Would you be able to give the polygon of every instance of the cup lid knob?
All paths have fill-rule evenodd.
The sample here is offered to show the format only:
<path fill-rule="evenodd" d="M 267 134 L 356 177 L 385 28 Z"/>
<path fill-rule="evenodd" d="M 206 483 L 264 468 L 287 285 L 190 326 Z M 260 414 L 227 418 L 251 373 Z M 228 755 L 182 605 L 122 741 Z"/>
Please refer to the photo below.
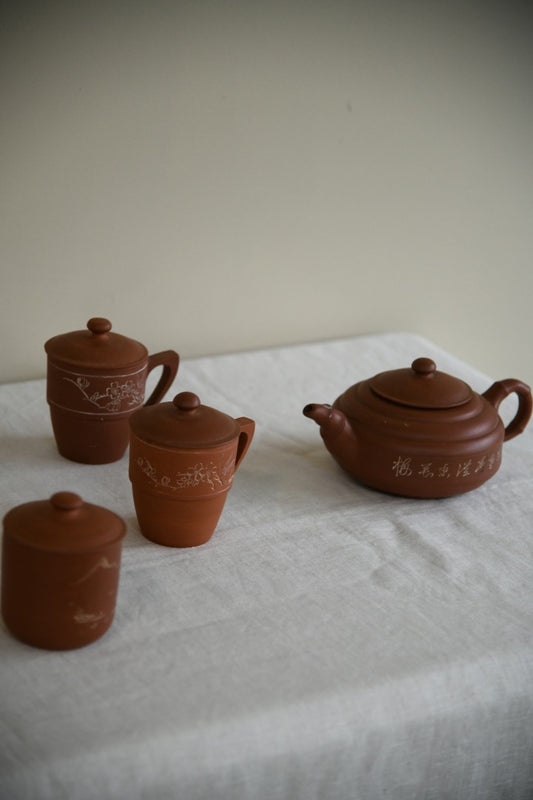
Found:
<path fill-rule="evenodd" d="M 96 335 L 100 335 L 108 333 L 112 328 L 112 323 L 106 318 L 95 317 L 90 319 L 87 323 L 87 327 L 92 333 Z"/>
<path fill-rule="evenodd" d="M 190 412 L 198 408 L 201 404 L 199 397 L 195 393 L 185 391 L 176 395 L 173 400 L 174 406 L 181 411 Z"/>

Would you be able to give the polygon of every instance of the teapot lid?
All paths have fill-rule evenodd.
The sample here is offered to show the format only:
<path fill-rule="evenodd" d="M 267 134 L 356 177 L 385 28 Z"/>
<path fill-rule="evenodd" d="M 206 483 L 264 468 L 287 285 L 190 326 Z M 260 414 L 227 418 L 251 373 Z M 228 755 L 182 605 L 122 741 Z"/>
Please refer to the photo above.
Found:
<path fill-rule="evenodd" d="M 129 420 L 132 431 L 143 441 L 161 446 L 191 449 L 215 446 L 232 440 L 239 436 L 241 428 L 238 422 L 230 416 L 213 408 L 201 404 L 199 397 L 191 392 L 184 391 L 175 396 L 172 402 L 167 402 L 141 408 L 134 412 Z"/>
<path fill-rule="evenodd" d="M 466 383 L 459 379 L 442 372 L 437 371 L 435 362 L 428 358 L 418 358 L 412 362 L 411 368 L 407 368 L 383 372 L 370 379 L 370 387 L 374 393 L 385 399 L 401 405 L 418 408 L 435 409 L 451 408 L 467 402 L 472 398 L 472 390 Z"/>
<path fill-rule="evenodd" d="M 90 319 L 85 330 L 80 330 L 58 335 L 48 340 L 44 346 L 48 355 L 55 360 L 92 369 L 113 369 L 133 365 L 146 359 L 148 355 L 147 349 L 138 341 L 116 333 L 111 332 L 112 324 L 108 319 L 95 317 Z"/>
<path fill-rule="evenodd" d="M 63 553 L 83 553 L 97 550 L 124 536 L 126 531 L 125 523 L 118 515 L 102 507 L 84 502 L 79 495 L 66 491 L 61 491 L 52 495 L 50 499 L 30 502 L 12 508 L 4 517 L 5 534 L 15 538 L 27 546 L 41 551 Z"/>

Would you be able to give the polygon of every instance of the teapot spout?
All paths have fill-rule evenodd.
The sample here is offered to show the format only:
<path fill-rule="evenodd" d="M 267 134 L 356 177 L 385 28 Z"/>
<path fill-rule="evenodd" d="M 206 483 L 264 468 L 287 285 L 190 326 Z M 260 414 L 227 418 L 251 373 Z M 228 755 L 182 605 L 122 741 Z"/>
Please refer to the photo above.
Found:
<path fill-rule="evenodd" d="M 307 417 L 314 420 L 320 427 L 321 436 L 326 440 L 332 440 L 342 433 L 345 427 L 346 418 L 342 412 L 326 404 L 307 404 L 303 410 L 303 414 Z"/>

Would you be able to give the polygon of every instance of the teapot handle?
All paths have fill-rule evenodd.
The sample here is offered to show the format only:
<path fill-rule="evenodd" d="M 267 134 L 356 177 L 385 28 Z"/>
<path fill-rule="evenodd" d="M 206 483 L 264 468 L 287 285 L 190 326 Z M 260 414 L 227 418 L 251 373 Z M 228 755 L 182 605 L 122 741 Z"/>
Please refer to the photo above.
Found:
<path fill-rule="evenodd" d="M 524 383 L 515 379 L 507 379 L 495 382 L 482 396 L 497 410 L 501 402 L 511 393 L 516 393 L 518 397 L 518 406 L 516 414 L 505 429 L 504 438 L 505 442 L 513 438 L 524 430 L 530 418 L 532 412 L 533 404 L 532 396 L 530 387 Z"/>
<path fill-rule="evenodd" d="M 177 373 L 179 364 L 179 354 L 172 350 L 167 350 L 148 356 L 147 374 L 151 372 L 156 366 L 163 366 L 162 373 L 157 384 L 149 398 L 144 405 L 154 405 L 160 401 L 170 387 Z"/>
<path fill-rule="evenodd" d="M 239 437 L 235 462 L 235 471 L 242 461 L 251 443 L 254 434 L 255 426 L 255 422 L 247 417 L 240 417 L 235 420 L 239 423 L 241 429 Z"/>

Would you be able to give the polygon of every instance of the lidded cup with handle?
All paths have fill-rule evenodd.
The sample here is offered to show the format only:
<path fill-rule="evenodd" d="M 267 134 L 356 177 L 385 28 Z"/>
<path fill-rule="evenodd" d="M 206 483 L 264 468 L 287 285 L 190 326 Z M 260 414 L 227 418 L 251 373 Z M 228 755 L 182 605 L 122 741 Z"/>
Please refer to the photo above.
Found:
<path fill-rule="evenodd" d="M 47 355 L 47 400 L 50 407 L 51 421 L 59 453 L 70 460 L 91 464 L 103 464 L 119 460 L 127 448 L 129 437 L 128 417 L 144 405 L 153 405 L 161 400 L 176 376 L 179 364 L 179 355 L 172 349 L 149 355 L 145 346 L 138 341 L 111 331 L 111 322 L 104 318 L 90 318 L 85 329 L 59 335 L 48 340 L 44 345 Z M 159 365 L 163 368 L 158 383 L 147 401 L 144 400 L 147 375 Z"/>
<path fill-rule="evenodd" d="M 129 470 L 135 508 L 141 531 L 146 538 L 163 545 L 178 547 L 189 547 L 203 544 L 211 538 L 219 521 L 236 470 L 240 465 L 251 443 L 255 428 L 254 421 L 246 417 L 235 418 L 208 406 L 202 405 L 198 396 L 190 392 L 181 392 L 172 401 L 140 409 L 130 417 L 131 437 L 130 441 Z"/>

